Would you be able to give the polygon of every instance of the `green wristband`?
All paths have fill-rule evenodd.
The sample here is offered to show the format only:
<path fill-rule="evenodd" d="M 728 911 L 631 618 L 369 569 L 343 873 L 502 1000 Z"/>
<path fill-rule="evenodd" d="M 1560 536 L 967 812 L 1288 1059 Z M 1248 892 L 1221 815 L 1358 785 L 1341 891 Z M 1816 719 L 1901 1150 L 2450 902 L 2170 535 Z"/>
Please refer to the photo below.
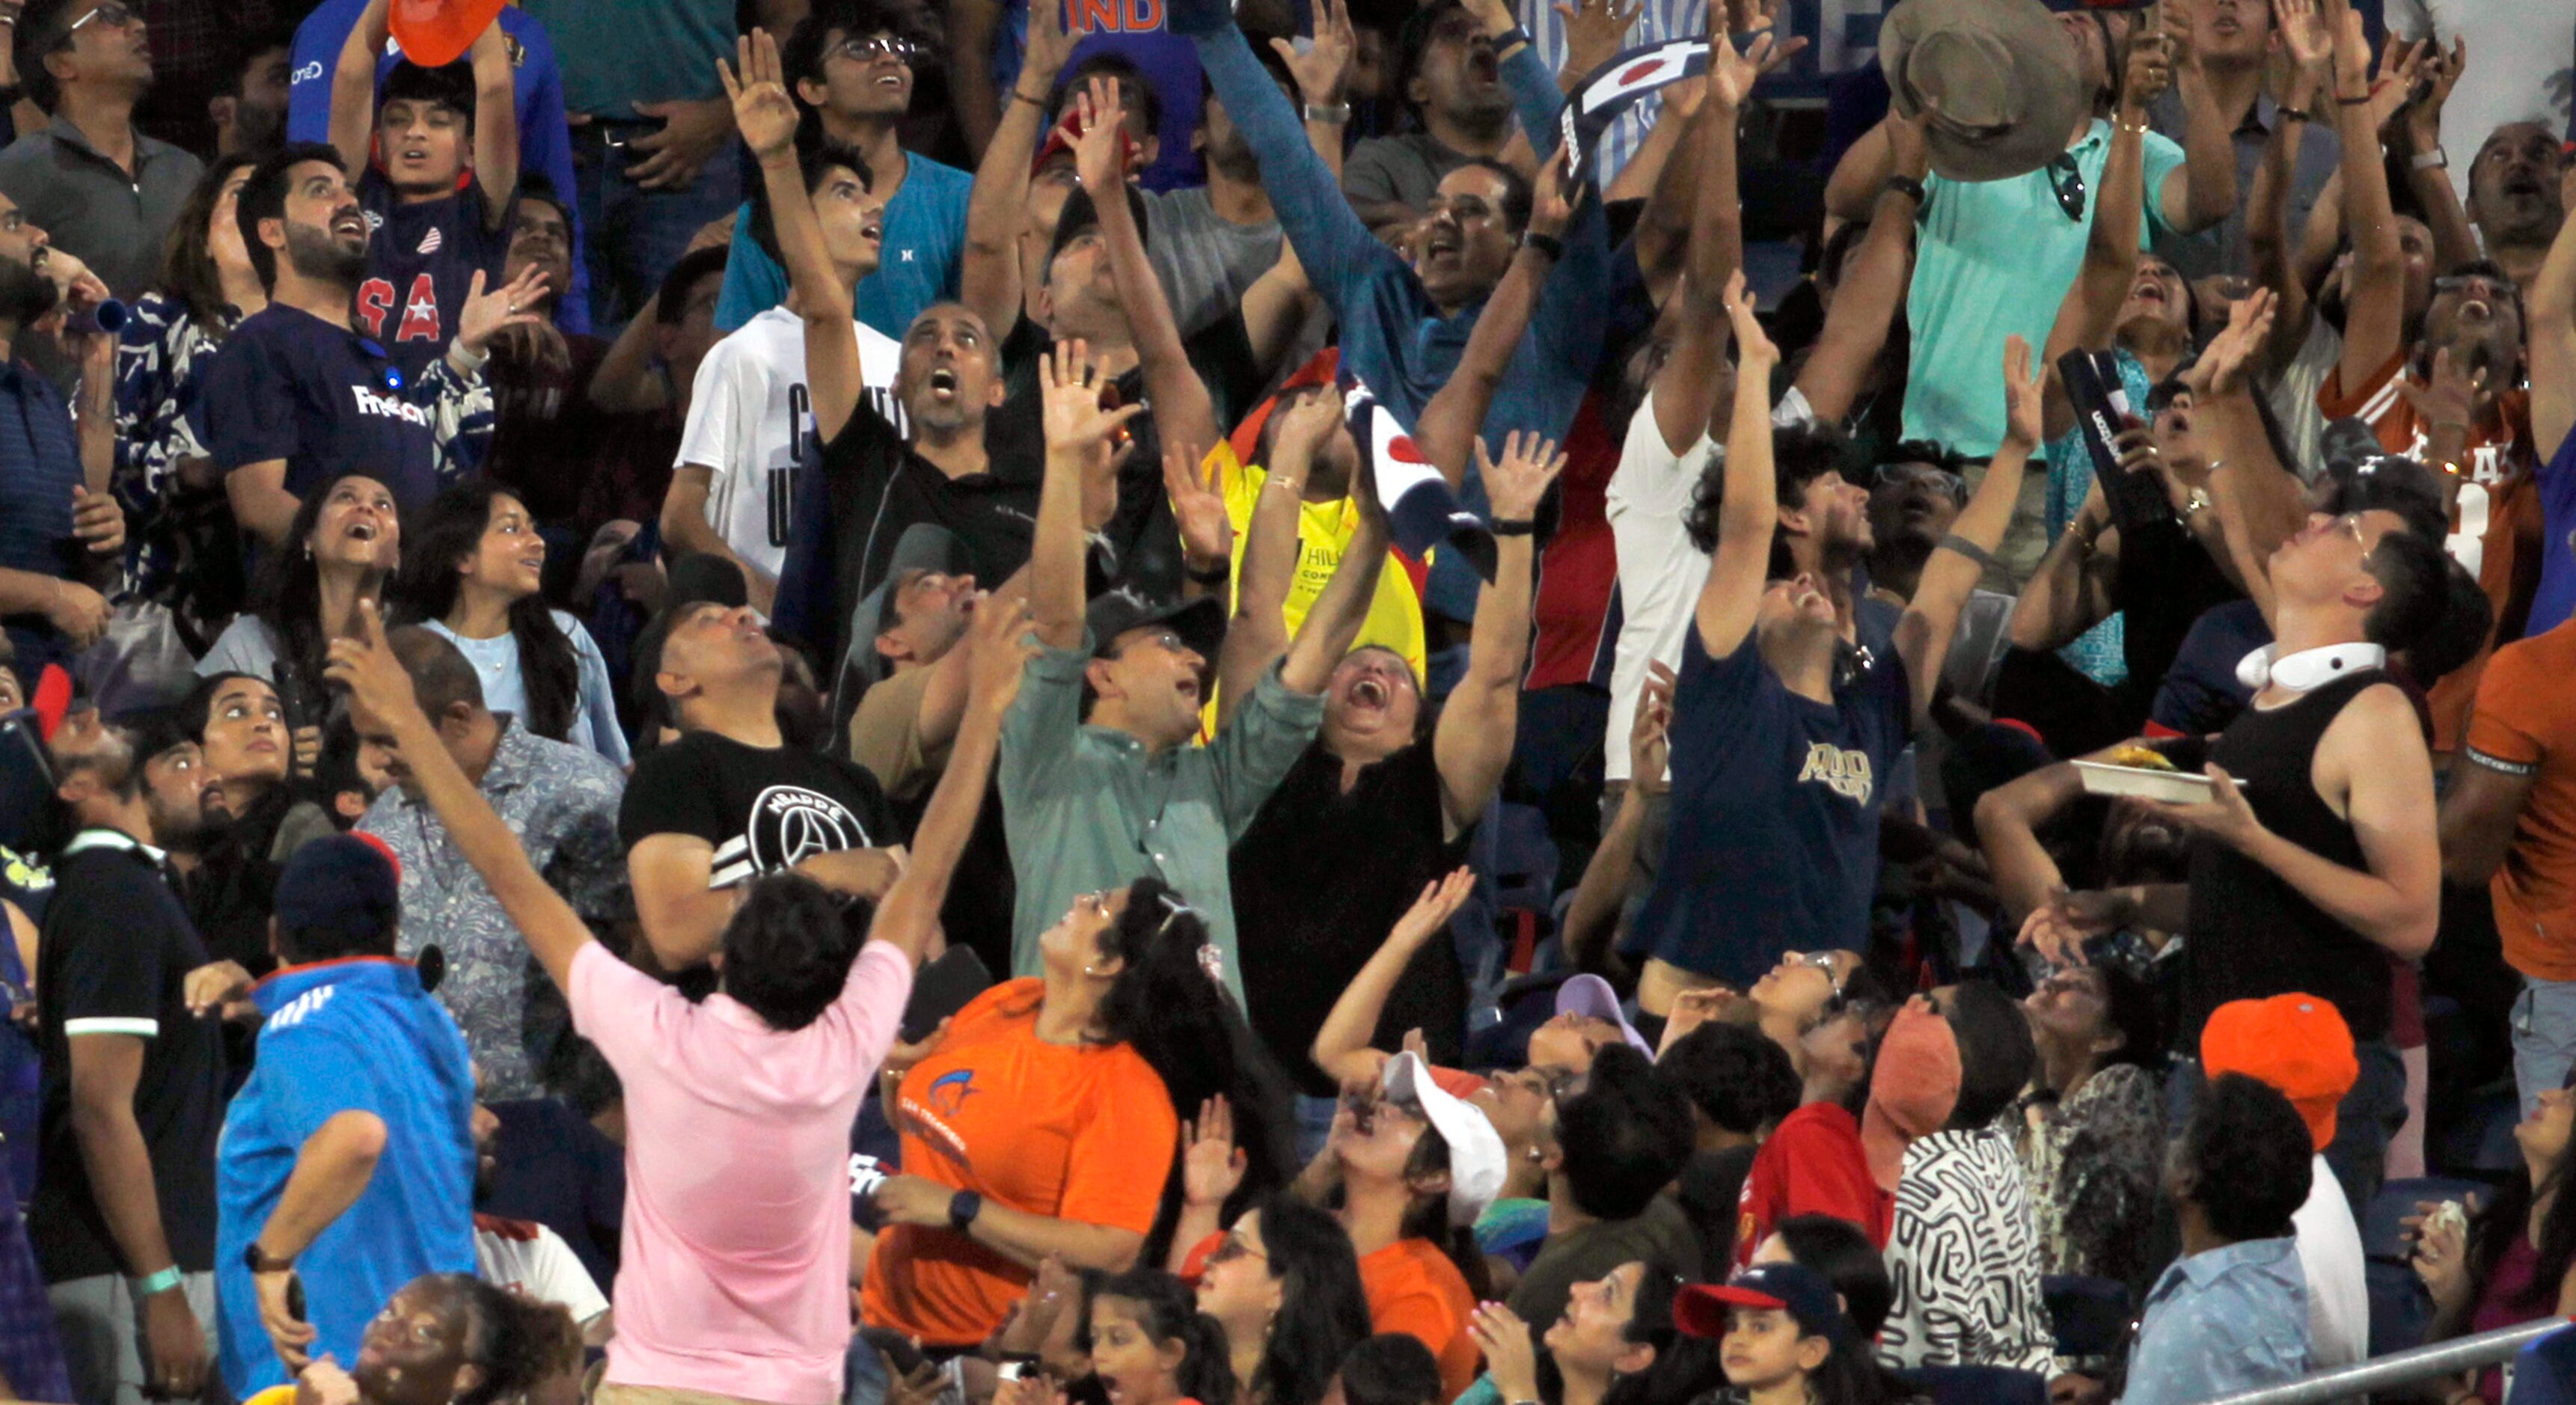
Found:
<path fill-rule="evenodd" d="M 184 1280 L 183 1270 L 174 1264 L 149 1275 L 131 1280 L 130 1285 L 133 1296 L 138 1299 L 151 1297 L 181 1286 Z"/>

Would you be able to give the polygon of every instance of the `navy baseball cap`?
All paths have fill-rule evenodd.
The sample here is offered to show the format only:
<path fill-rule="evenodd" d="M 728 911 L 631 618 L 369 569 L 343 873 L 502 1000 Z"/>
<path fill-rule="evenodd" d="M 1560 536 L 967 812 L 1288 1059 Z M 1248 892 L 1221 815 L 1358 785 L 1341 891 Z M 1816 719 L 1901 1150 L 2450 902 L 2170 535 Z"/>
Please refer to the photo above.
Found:
<path fill-rule="evenodd" d="M 399 914 L 399 863 L 381 840 L 362 834 L 336 834 L 305 843 L 290 856 L 278 881 L 272 908 L 277 921 L 286 931 L 324 931 L 360 940 L 373 939 L 394 926 Z"/>
<path fill-rule="evenodd" d="M 1823 1337 L 1839 1345 L 1851 1330 L 1837 1294 L 1825 1279 L 1804 1266 L 1791 1262 L 1758 1265 L 1739 1272 L 1724 1285 L 1689 1285 L 1677 1295 L 1673 1309 L 1676 1326 L 1687 1336 L 1722 1340 L 1727 1330 L 1730 1309 L 1738 1306 L 1787 1312 L 1798 1324 L 1803 1334 Z"/>

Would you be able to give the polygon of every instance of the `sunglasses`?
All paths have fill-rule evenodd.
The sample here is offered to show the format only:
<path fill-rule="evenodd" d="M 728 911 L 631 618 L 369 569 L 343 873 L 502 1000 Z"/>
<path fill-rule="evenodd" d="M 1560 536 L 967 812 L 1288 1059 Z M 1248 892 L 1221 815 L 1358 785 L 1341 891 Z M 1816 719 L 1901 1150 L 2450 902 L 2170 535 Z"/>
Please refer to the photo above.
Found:
<path fill-rule="evenodd" d="M 2060 208 L 2070 220 L 2081 222 L 2085 218 L 2087 187 L 2072 153 L 2062 153 L 2048 163 L 2045 169 Z"/>
<path fill-rule="evenodd" d="M 123 28 L 139 23 L 142 17 L 138 12 L 122 4 L 108 3 L 97 7 L 65 29 L 63 42 L 68 44 L 73 34 L 95 21 L 114 28 Z"/>

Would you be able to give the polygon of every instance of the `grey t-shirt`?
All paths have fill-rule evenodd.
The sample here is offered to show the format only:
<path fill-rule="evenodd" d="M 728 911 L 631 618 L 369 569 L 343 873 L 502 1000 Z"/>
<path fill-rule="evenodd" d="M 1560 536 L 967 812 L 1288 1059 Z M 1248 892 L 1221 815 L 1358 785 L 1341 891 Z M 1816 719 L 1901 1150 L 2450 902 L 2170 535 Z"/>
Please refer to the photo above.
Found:
<path fill-rule="evenodd" d="M 1219 217 L 1204 186 L 1159 193 L 1147 192 L 1147 251 L 1170 301 L 1181 336 L 1186 339 L 1218 322 L 1240 302 L 1246 290 L 1279 260 L 1282 234 L 1276 221 L 1246 226 Z"/>
<path fill-rule="evenodd" d="M 1345 165 L 1342 184 L 1345 195 L 1364 211 L 1373 204 L 1397 202 L 1421 211 L 1432 200 L 1443 176 L 1468 162 L 1469 157 L 1450 149 L 1426 133 L 1415 132 L 1372 138 L 1358 143 Z"/>

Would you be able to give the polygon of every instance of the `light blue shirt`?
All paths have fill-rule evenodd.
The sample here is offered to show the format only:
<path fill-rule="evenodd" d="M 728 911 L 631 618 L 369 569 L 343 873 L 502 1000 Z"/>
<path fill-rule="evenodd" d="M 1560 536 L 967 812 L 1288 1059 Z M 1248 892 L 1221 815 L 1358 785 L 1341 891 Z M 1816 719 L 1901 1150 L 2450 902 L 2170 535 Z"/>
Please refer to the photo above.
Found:
<path fill-rule="evenodd" d="M 2308 1373 L 2312 1359 L 2306 1281 L 2293 1237 L 2246 1241 L 2183 1258 L 2166 1268 L 2146 1299 L 2143 1320 L 2132 1353 L 2128 1388 L 2120 1405 L 2192 1405 L 2244 1390 L 2287 1382 Z"/>
<path fill-rule="evenodd" d="M 854 313 L 858 321 L 900 341 L 917 315 L 936 302 L 957 296 L 972 175 L 915 153 L 906 152 L 907 173 L 885 210 L 880 268 L 857 284 Z M 718 332 L 729 332 L 787 299 L 790 284 L 783 268 L 750 233 L 754 226 L 754 203 L 746 201 L 739 213 L 715 317 Z"/>
<path fill-rule="evenodd" d="M 2067 291 L 2081 267 L 2091 220 L 2098 210 L 2112 124 L 2098 118 L 2086 136 L 2068 149 L 2084 187 L 2083 219 L 2068 217 L 2048 168 L 2006 181 L 1966 183 L 1928 176 L 1926 201 L 1918 219 L 1918 254 L 1907 306 L 1915 338 L 1903 417 L 1903 438 L 1940 442 L 1974 459 L 1993 455 L 2005 428 L 2000 361 L 2008 335 L 2021 334 L 2035 351 L 2043 347 Z M 2183 165 L 2182 149 L 2152 132 L 2144 138 L 2145 209 L 2140 247 L 2167 230 L 2160 194 L 2166 176 Z"/>
<path fill-rule="evenodd" d="M 616 714 L 616 692 L 600 649 L 583 625 L 569 613 L 551 611 L 554 622 L 572 644 L 577 660 L 578 697 L 570 728 L 562 741 L 594 751 L 619 768 L 630 766 L 633 758 Z M 528 716 L 528 701 L 516 637 L 507 633 L 493 639 L 468 639 L 435 620 L 425 626 L 452 642 L 474 667 L 487 711 L 510 714 L 523 719 Z"/>

